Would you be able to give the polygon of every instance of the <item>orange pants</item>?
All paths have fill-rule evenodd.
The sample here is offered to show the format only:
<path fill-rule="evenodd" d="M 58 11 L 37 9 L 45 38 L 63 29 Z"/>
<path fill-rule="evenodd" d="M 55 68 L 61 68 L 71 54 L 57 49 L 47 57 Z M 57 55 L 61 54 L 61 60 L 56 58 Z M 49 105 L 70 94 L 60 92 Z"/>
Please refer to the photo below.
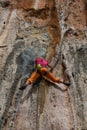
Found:
<path fill-rule="evenodd" d="M 59 83 L 60 81 L 60 79 L 55 77 L 51 72 L 49 72 L 47 68 L 41 68 L 40 71 L 41 75 L 46 77 L 53 81 L 54 82 L 55 82 Z M 32 84 L 39 76 L 40 78 L 40 74 L 37 72 L 33 72 L 33 73 L 29 79 L 28 77 L 28 81 Z"/>

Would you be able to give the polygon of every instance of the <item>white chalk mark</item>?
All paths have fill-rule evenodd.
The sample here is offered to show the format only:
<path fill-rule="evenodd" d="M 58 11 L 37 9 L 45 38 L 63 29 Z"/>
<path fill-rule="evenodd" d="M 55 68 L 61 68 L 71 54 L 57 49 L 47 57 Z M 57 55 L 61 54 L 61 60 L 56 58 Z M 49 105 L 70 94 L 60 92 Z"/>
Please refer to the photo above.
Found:
<path fill-rule="evenodd" d="M 34 7 L 36 10 L 38 7 L 39 0 L 35 0 Z"/>

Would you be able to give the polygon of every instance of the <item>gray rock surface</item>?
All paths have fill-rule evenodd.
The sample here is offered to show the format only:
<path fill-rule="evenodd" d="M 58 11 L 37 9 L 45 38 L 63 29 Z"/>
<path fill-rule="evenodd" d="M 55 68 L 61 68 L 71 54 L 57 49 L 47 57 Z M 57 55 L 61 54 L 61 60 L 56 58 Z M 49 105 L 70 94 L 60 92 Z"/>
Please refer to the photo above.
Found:
<path fill-rule="evenodd" d="M 80 1 L 72 0 L 68 1 L 58 0 L 46 0 L 48 1 L 40 0 L 35 0 L 37 1 L 30 0 L 30 3 L 28 0 L 24 1 L 9 0 L 7 1 L 1 0 L 0 3 L 0 65 L 0 130 L 87 130 L 87 75 L 87 42 L 86 27 L 87 23 L 86 19 L 85 1 Z M 31 76 L 31 75 L 34 70 L 34 61 L 37 56 L 41 56 L 47 59 L 51 65 L 54 67 L 52 72 L 56 77 L 60 77 L 62 79 L 70 81 L 71 85 L 67 91 L 62 91 L 67 87 L 62 84 L 55 85 L 46 80 L 40 77 L 33 85 L 29 85 L 23 92 L 18 89 L 26 79 Z"/>

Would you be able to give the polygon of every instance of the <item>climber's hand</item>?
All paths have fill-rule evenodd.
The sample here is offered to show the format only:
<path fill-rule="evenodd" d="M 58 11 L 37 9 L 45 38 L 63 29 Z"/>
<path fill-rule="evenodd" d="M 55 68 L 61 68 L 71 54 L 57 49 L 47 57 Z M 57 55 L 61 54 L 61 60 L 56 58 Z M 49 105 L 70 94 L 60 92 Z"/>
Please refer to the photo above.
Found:
<path fill-rule="evenodd" d="M 48 64 L 49 69 L 50 67 L 50 72 L 54 71 L 53 70 L 53 67 L 52 66 Z"/>

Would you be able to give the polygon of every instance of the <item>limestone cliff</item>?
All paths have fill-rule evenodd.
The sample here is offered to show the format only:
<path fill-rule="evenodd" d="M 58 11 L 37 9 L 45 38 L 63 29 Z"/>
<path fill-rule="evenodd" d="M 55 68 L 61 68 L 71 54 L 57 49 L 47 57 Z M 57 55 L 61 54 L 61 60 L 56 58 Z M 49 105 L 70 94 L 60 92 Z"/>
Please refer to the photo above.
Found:
<path fill-rule="evenodd" d="M 87 68 L 87 0 L 0 0 L 0 62 L 0 123 L 0 130 L 87 130 Z M 34 61 L 37 56 L 45 57 L 54 68 L 52 73 L 57 77 L 59 77 L 62 79 L 71 81 L 71 85 L 67 92 L 62 90 L 67 86 L 59 83 L 59 87 L 49 82 L 44 79 L 39 79 L 32 85 L 28 86 L 24 92 L 19 91 L 19 88 L 24 81 L 31 75 L 34 69 Z"/>

